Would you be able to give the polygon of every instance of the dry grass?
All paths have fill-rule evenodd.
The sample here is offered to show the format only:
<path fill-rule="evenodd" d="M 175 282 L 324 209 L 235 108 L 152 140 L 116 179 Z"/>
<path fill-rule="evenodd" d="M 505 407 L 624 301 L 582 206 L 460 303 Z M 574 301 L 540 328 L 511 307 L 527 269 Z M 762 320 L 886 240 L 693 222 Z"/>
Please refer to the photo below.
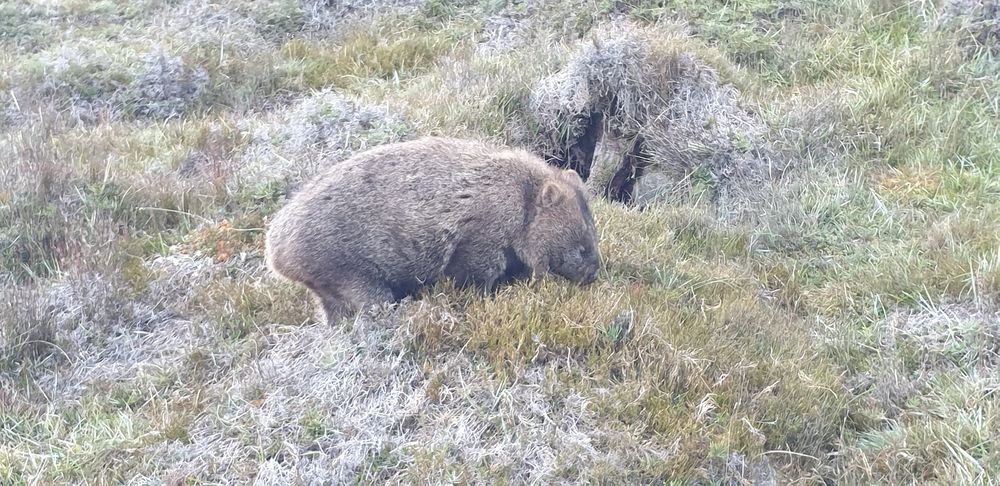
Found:
<path fill-rule="evenodd" d="M 1000 362 L 1000 73 L 996 61 L 996 13 L 987 2 L 711 2 L 696 0 L 669 2 L 351 2 L 357 9 L 310 0 L 137 2 L 17 1 L 0 4 L 0 478 L 3 484 L 70 483 L 420 482 L 519 483 L 994 483 L 1000 480 L 998 366 Z M 270 276 L 261 260 L 262 230 L 289 193 L 318 170 L 367 147 L 423 134 L 454 134 L 528 145 L 544 139 L 548 110 L 587 111 L 609 91 L 624 97 L 619 129 L 643 132 L 657 165 L 641 182 L 642 208 L 598 200 L 594 205 L 603 259 L 599 281 L 584 289 L 550 278 L 513 285 L 488 298 L 441 283 L 402 303 L 370 309 L 345 328 L 319 325 L 306 291 Z M 624 147 L 609 142 L 598 152 L 603 161 Z"/>

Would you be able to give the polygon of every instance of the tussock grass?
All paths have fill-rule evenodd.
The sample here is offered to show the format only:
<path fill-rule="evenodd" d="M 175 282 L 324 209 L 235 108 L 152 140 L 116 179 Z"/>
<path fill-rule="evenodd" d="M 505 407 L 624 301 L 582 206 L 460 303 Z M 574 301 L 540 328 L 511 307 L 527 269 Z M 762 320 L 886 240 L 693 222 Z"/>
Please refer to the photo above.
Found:
<path fill-rule="evenodd" d="M 617 2 L 361 2 L 353 13 L 324 1 L 5 2 L 0 15 L 0 482 L 15 484 L 82 482 L 381 482 L 832 483 L 997 482 L 997 382 L 1000 293 L 1000 124 L 995 12 L 979 1 L 901 4 L 881 1 Z M 399 304 L 368 309 L 343 328 L 317 324 L 307 292 L 270 276 L 260 255 L 268 216 L 315 171 L 368 147 L 421 134 L 450 134 L 525 144 L 539 132 L 531 101 L 538 86 L 591 60 L 580 53 L 623 18 L 653 39 L 648 56 L 681 56 L 713 74 L 710 84 L 684 83 L 667 149 L 695 161 L 680 181 L 648 177 L 647 188 L 663 197 L 640 208 L 594 200 L 603 263 L 596 284 L 580 288 L 551 277 L 518 283 L 487 297 L 443 283 Z M 710 162 L 720 147 L 795 169 L 764 184 L 732 176 L 757 191 L 752 218 L 720 219 L 719 181 Z M 584 69 L 598 87 L 610 73 Z"/>
<path fill-rule="evenodd" d="M 386 41 L 388 27 L 371 31 L 361 30 L 348 33 L 339 49 L 331 50 L 318 43 L 291 39 L 282 48 L 290 60 L 288 67 L 289 77 L 298 78 L 302 85 L 308 88 L 320 88 L 329 86 L 346 87 L 358 81 L 367 82 L 372 79 L 387 80 L 397 78 L 401 72 L 413 73 L 426 68 L 438 57 L 445 54 L 450 46 L 447 39 L 435 33 L 398 31 L 399 26 L 395 25 L 391 27 L 396 35 L 392 41 Z"/>

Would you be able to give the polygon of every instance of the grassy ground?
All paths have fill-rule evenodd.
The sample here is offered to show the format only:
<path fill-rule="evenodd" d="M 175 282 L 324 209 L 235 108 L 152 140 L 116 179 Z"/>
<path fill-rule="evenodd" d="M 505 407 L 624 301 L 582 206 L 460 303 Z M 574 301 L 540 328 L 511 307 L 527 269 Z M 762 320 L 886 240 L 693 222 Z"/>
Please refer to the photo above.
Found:
<path fill-rule="evenodd" d="M 401 482 L 691 482 L 984 483 L 1000 481 L 1000 14 L 984 2 L 797 1 L 555 2 L 418 2 L 347 9 L 312 0 L 121 2 L 12 0 L 0 5 L 0 480 L 6 484 L 85 482 Z M 423 134 L 454 134 L 518 143 L 531 131 L 525 101 L 536 82 L 560 69 L 595 27 L 620 16 L 645 27 L 685 31 L 684 46 L 717 71 L 764 124 L 770 144 L 795 170 L 769 186 L 752 220 L 727 220 L 695 183 L 691 196 L 634 208 L 595 202 L 603 261 L 599 282 L 585 290 L 551 278 L 514 285 L 487 299 L 439 285 L 400 305 L 374 309 L 342 328 L 318 324 L 305 291 L 270 277 L 261 260 L 262 230 L 287 193 L 320 167 L 370 146 Z"/>

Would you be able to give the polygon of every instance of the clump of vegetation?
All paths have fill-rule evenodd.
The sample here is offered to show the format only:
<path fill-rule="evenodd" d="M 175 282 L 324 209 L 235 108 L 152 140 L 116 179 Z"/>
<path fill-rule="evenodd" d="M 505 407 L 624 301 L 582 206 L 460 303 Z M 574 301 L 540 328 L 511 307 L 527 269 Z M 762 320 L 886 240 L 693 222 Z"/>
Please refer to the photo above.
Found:
<path fill-rule="evenodd" d="M 187 68 L 181 58 L 162 52 L 148 53 L 141 73 L 132 84 L 130 96 L 133 100 L 135 115 L 160 119 L 176 116 L 182 113 L 204 93 L 208 80 L 208 74 L 204 67 Z"/>
<path fill-rule="evenodd" d="M 54 51 L 41 54 L 30 67 L 15 75 L 12 95 L 25 101 L 20 111 L 31 109 L 29 102 L 54 104 L 56 109 L 69 110 L 77 122 L 92 123 L 105 119 L 113 120 L 123 116 L 162 119 L 177 115 L 198 105 L 206 91 L 209 75 L 204 66 L 189 66 L 178 56 L 167 53 L 161 48 L 155 49 L 142 56 L 132 48 L 125 48 L 112 44 L 85 43 L 78 45 L 65 45 Z"/>
<path fill-rule="evenodd" d="M 405 140 L 412 136 L 412 128 L 405 118 L 381 106 L 365 103 L 331 90 L 324 90 L 302 98 L 290 106 L 246 128 L 247 133 L 251 134 L 251 141 L 238 166 L 238 177 L 253 192 L 259 197 L 277 191 L 281 194 L 303 182 L 323 168 L 347 158 L 352 153 L 381 144 Z"/>
<path fill-rule="evenodd" d="M 402 73 L 425 68 L 450 48 L 451 44 L 448 40 L 432 34 L 418 31 L 388 42 L 383 32 L 362 30 L 350 33 L 339 48 L 331 52 L 316 42 L 297 40 L 289 41 L 284 47 L 286 54 L 291 60 L 290 68 L 305 87 L 317 89 L 325 86 L 348 87 L 359 79 L 392 79 Z"/>
<path fill-rule="evenodd" d="M 1000 6 L 995 2 L 984 0 L 949 0 L 944 3 L 944 8 L 937 20 L 938 27 L 958 32 L 961 36 L 960 41 L 972 54 L 979 49 L 985 49 L 994 55 L 1000 54 Z"/>
<path fill-rule="evenodd" d="M 746 107 L 733 85 L 723 82 L 699 54 L 708 50 L 681 33 L 643 28 L 625 22 L 598 29 L 581 44 L 562 70 L 540 81 L 532 91 L 531 104 L 540 136 L 535 143 L 552 163 L 572 168 L 588 177 L 596 169 L 597 189 L 612 200 L 646 203 L 658 200 L 684 201 L 698 195 L 699 174 L 708 182 L 708 197 L 721 208 L 724 220 L 759 210 L 763 204 L 767 186 L 792 164 L 786 155 L 783 159 L 766 143 L 768 131 L 764 121 Z M 606 167 L 594 166 L 603 139 L 616 139 L 620 151 Z M 654 184 L 642 180 L 649 172 Z"/>
<path fill-rule="evenodd" d="M 59 359 L 56 349 L 55 332 L 45 307 L 41 305 L 35 289 L 20 289 L 15 286 L 5 286 L 2 293 L 4 305 L 0 313 L 5 316 L 4 326 L 0 331 L 0 354 L 4 361 L 0 363 L 0 369 L 5 374 L 14 374 L 19 371 L 29 369 L 32 362 L 43 361 L 48 358 Z M 9 404 L 13 397 L 4 397 Z"/>

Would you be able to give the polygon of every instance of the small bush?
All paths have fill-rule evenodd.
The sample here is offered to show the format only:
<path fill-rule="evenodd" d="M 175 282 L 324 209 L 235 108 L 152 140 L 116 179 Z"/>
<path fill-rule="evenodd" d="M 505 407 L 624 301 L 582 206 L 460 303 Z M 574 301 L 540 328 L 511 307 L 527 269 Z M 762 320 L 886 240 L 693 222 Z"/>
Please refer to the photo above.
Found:
<path fill-rule="evenodd" d="M 192 69 L 185 66 L 181 58 L 160 51 L 147 54 L 141 73 L 131 85 L 128 97 L 133 100 L 122 102 L 127 106 L 131 106 L 135 116 L 163 119 L 183 113 L 197 103 L 204 92 L 209 80 L 208 74 L 204 67 L 197 66 Z"/>

